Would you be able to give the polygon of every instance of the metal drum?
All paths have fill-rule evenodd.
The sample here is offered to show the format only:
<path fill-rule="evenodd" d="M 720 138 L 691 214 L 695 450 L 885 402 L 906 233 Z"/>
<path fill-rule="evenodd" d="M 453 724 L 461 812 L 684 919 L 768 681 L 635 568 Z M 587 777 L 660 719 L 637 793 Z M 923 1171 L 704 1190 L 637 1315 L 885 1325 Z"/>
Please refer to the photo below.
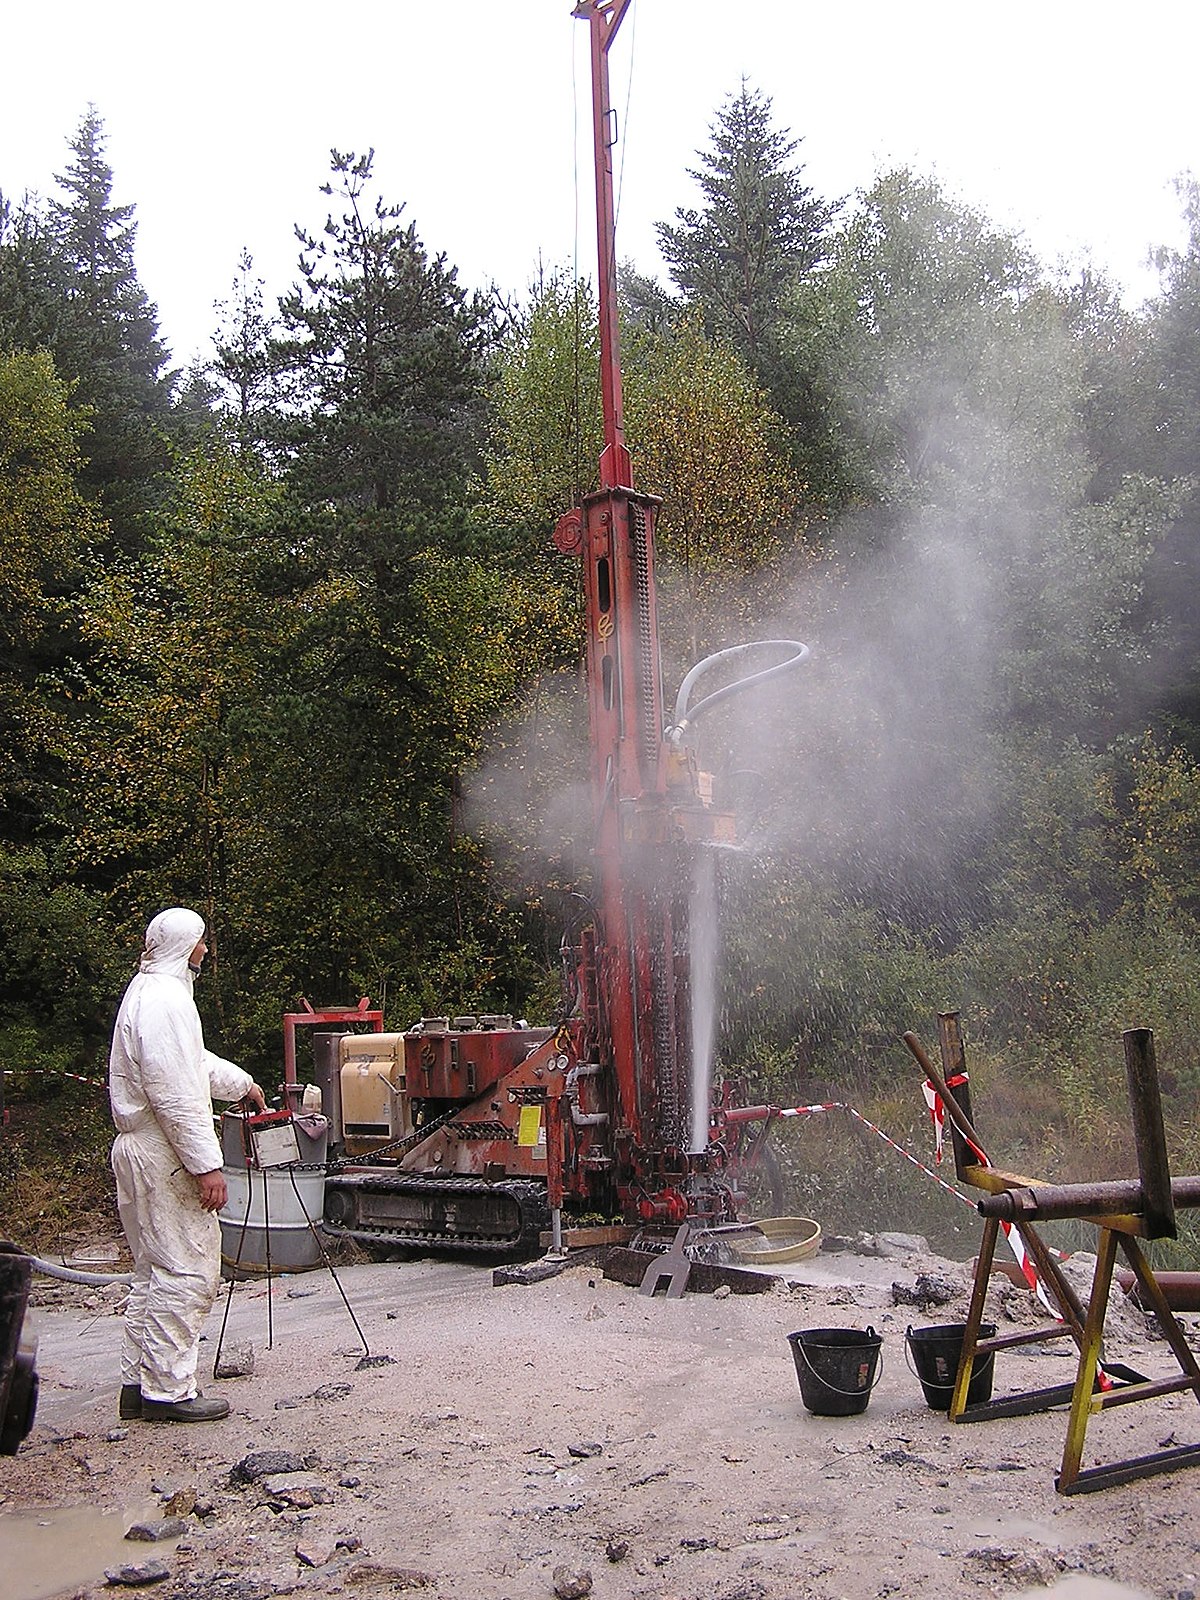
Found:
<path fill-rule="evenodd" d="M 222 1168 L 228 1191 L 226 1206 L 219 1212 L 224 1275 L 237 1277 L 309 1270 L 323 1263 L 322 1245 L 313 1232 L 322 1225 L 329 1121 L 321 1114 L 296 1115 L 293 1122 L 300 1159 L 298 1164 L 260 1168 L 248 1163 L 244 1140 L 245 1120 L 241 1112 L 229 1111 L 221 1117 Z"/>

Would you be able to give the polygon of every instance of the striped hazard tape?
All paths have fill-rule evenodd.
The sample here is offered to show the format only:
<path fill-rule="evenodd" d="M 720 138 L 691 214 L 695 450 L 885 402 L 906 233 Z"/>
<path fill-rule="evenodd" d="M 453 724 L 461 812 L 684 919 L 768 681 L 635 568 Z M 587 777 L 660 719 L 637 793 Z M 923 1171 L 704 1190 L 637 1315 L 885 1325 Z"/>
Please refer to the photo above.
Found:
<path fill-rule="evenodd" d="M 1059 1309 L 1049 1296 L 1035 1265 L 1027 1251 L 1020 1233 L 1010 1222 L 1002 1221 L 1001 1226 L 1006 1241 L 1026 1283 L 1052 1317 L 1059 1322 L 1063 1320 Z M 935 1159 L 940 1163 L 943 1153 L 946 1107 L 937 1087 L 926 1078 L 922 1084 L 923 1095 L 935 1129 Z M 961 1136 L 981 1167 L 989 1168 L 992 1164 L 984 1151 L 963 1131 Z M 968 1075 L 964 1072 L 946 1080 L 946 1087 L 953 1090 L 968 1081 Z"/>
<path fill-rule="evenodd" d="M 800 1117 L 839 1111 L 845 1113 L 877 1136 L 886 1144 L 956 1199 L 974 1210 L 974 1203 L 959 1190 L 946 1182 L 938 1174 L 915 1157 L 904 1147 L 852 1106 L 845 1103 L 832 1102 L 785 1109 L 778 1113 L 783 1117 Z"/>
<path fill-rule="evenodd" d="M 106 1079 L 99 1079 L 61 1069 L 45 1068 L 32 1068 L 10 1069 L 0 1069 L 0 1076 L 7 1078 L 23 1078 L 33 1076 L 49 1076 L 62 1077 L 107 1091 L 108 1085 Z"/>
<path fill-rule="evenodd" d="M 847 1103 L 828 1102 L 779 1110 L 781 1117 L 804 1117 L 833 1112 L 843 1112 L 874 1134 L 884 1143 L 962 1204 L 975 1211 L 975 1201 L 948 1182 L 855 1108 Z M 1001 1222 L 1005 1239 L 1028 1286 L 1055 1320 L 1062 1321 L 1061 1313 L 1049 1296 L 1016 1228 L 1011 1223 Z M 924 1085 L 925 1097 L 935 1128 L 935 1162 L 941 1162 L 942 1154 L 945 1108 L 934 1086 L 926 1080 Z M 991 1165 L 986 1155 L 972 1143 L 971 1148 L 983 1166 Z"/>

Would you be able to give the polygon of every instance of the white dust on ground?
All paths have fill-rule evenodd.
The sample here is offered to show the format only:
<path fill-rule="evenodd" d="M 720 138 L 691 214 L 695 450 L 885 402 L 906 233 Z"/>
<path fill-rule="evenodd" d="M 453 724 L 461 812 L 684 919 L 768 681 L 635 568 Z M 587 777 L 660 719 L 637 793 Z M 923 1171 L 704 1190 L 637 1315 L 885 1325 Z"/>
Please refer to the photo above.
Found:
<path fill-rule="evenodd" d="M 199 1427 L 116 1422 L 117 1291 L 39 1287 L 39 1416 L 32 1438 L 0 1466 L 0 1540 L 31 1507 L 52 1527 L 62 1507 L 120 1511 L 190 1491 L 213 1506 L 173 1548 L 131 1544 L 132 1559 L 161 1558 L 171 1570 L 154 1594 L 256 1600 L 283 1594 L 426 1594 L 450 1600 L 540 1600 L 583 1571 L 602 1600 L 856 1600 L 934 1594 L 945 1600 L 1055 1588 L 1084 1600 L 1103 1579 L 1166 1600 L 1198 1590 L 1197 1468 L 1069 1499 L 1054 1492 L 1066 1425 L 1065 1411 L 958 1426 L 928 1406 L 907 1358 L 906 1327 L 964 1319 L 970 1268 L 911 1251 L 897 1259 L 842 1253 L 784 1269 L 767 1294 L 646 1298 L 584 1265 L 539 1283 L 493 1288 L 490 1268 L 427 1259 L 338 1270 L 372 1355 L 390 1361 L 360 1369 L 363 1348 L 333 1280 L 323 1269 L 270 1285 L 272 1347 L 267 1348 L 267 1285 L 237 1285 L 225 1339 L 255 1346 L 254 1376 L 204 1386 L 231 1399 L 231 1418 Z M 862 1415 L 816 1417 L 802 1403 L 787 1334 L 807 1327 L 874 1327 L 883 1338 L 883 1374 Z M 1180 1395 L 1109 1412 L 1088 1426 L 1088 1464 L 1200 1438 L 1194 1399 Z M 1004 1354 L 996 1361 L 995 1392 L 1068 1382 L 1075 1371 L 1069 1340 Z M 1154 1377 L 1178 1371 L 1139 1313 L 1122 1306 L 1111 1317 L 1108 1354 Z M 309 1496 L 231 1484 L 230 1469 L 251 1452 L 271 1449 L 305 1456 Z M 89 1589 L 74 1575 L 55 1591 L 51 1568 L 19 1578 L 9 1600 L 104 1590 L 100 1556 Z M 1003 1328 L 1036 1320 L 1032 1297 L 997 1278 L 987 1314 Z M 947 1280 L 950 1302 L 922 1310 L 893 1300 L 923 1274 Z M 202 1352 L 210 1372 L 224 1303 L 218 1304 Z"/>

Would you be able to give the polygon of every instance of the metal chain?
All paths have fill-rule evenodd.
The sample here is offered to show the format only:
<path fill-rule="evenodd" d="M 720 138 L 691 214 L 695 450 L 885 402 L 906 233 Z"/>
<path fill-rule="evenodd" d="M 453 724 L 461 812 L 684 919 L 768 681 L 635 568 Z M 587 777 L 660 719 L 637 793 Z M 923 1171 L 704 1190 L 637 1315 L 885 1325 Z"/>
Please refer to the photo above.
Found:
<path fill-rule="evenodd" d="M 452 1119 L 460 1108 L 454 1107 L 415 1130 L 410 1134 L 389 1142 L 362 1155 L 310 1163 L 286 1163 L 289 1169 L 298 1172 L 328 1170 L 344 1167 L 371 1164 L 390 1152 L 398 1150 L 403 1152 L 439 1129 Z"/>

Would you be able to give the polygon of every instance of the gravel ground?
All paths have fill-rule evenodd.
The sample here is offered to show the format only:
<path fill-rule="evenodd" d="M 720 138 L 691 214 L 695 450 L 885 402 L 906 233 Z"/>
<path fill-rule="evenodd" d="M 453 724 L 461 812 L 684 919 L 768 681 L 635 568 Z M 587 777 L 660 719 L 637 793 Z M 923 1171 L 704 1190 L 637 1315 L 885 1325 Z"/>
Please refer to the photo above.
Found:
<path fill-rule="evenodd" d="M 231 1418 L 200 1426 L 116 1422 L 119 1289 L 89 1291 L 39 1280 L 37 1320 L 42 1394 L 35 1431 L 16 1456 L 0 1461 L 0 1591 L 10 1600 L 106 1592 L 104 1571 L 158 1562 L 157 1596 L 263 1600 L 280 1594 L 426 1595 L 444 1600 L 569 1600 L 590 1593 L 605 1600 L 854 1600 L 935 1593 L 943 1600 L 1047 1590 L 1077 1597 L 1130 1592 L 1174 1600 L 1200 1593 L 1200 1475 L 1193 1469 L 1071 1499 L 1054 1493 L 1065 1412 L 957 1427 L 928 1407 L 906 1359 L 907 1326 L 963 1320 L 968 1268 L 902 1249 L 897 1256 L 836 1254 L 783 1270 L 767 1294 L 645 1298 L 584 1265 L 542 1282 L 494 1288 L 490 1268 L 431 1259 L 339 1269 L 368 1355 L 327 1271 L 236 1286 L 224 1346 L 253 1346 L 254 1375 L 205 1385 L 231 1399 Z M 883 1374 L 861 1416 L 816 1417 L 802 1403 L 787 1334 L 804 1327 L 873 1327 L 883 1336 Z M 1096 1417 L 1088 1431 L 1088 1463 L 1200 1439 L 1194 1400 L 1177 1396 Z M 1178 1369 L 1138 1314 L 1122 1306 L 1110 1319 L 1108 1354 L 1156 1377 Z M 1069 1380 L 1074 1363 L 1061 1346 L 1043 1344 L 998 1358 L 996 1392 Z M 1032 1318 L 1029 1296 L 996 1279 L 989 1314 L 1001 1325 Z M 121 1537 L 134 1520 L 182 1516 L 174 1537 L 146 1544 Z M 951 1300 L 923 1309 L 895 1301 L 924 1278 L 944 1281 Z M 208 1380 L 225 1304 L 215 1310 L 201 1356 Z"/>

